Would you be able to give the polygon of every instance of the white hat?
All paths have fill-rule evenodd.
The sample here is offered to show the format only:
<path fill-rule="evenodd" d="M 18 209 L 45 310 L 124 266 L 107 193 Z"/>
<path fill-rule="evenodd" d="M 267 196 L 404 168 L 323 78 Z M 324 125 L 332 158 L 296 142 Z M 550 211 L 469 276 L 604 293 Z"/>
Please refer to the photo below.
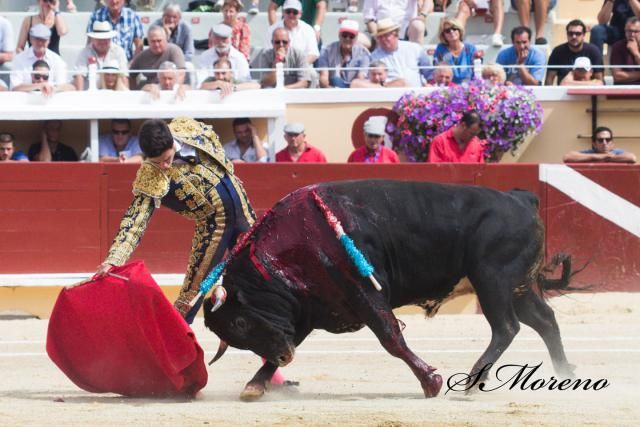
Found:
<path fill-rule="evenodd" d="M 364 124 L 363 129 L 365 133 L 373 135 L 385 135 L 385 129 L 387 122 L 387 117 L 383 116 L 370 116 Z"/>
<path fill-rule="evenodd" d="M 40 23 L 31 27 L 29 31 L 29 35 L 36 38 L 41 39 L 48 40 L 51 36 L 51 32 L 50 28 L 45 25 L 41 23 Z"/>
<path fill-rule="evenodd" d="M 286 133 L 295 134 L 300 134 L 304 132 L 304 124 L 299 122 L 290 122 L 292 123 L 287 123 L 284 128 L 284 132 Z"/>
<path fill-rule="evenodd" d="M 112 39 L 117 33 L 113 31 L 111 23 L 107 21 L 95 21 L 92 26 L 92 31 L 87 34 L 90 37 L 96 39 Z"/>
<path fill-rule="evenodd" d="M 282 11 L 289 9 L 294 9 L 298 11 L 302 11 L 302 5 L 300 1 L 298 0 L 286 0 L 282 6 Z"/>
<path fill-rule="evenodd" d="M 591 62 L 589 58 L 584 56 L 580 56 L 582 57 L 577 57 L 574 63 L 573 69 L 583 69 L 587 71 L 591 70 L 592 66 Z"/>
<path fill-rule="evenodd" d="M 222 38 L 228 38 L 230 37 L 232 32 L 232 28 L 230 26 L 221 23 L 213 26 L 212 31 L 214 35 L 219 37 Z"/>
<path fill-rule="evenodd" d="M 358 35 L 359 29 L 359 25 L 357 21 L 348 19 L 346 19 L 341 22 L 339 30 L 339 34 L 344 32 L 349 33 L 356 35 Z"/>
<path fill-rule="evenodd" d="M 102 65 L 102 70 L 115 70 L 119 71 L 120 69 L 120 65 L 118 61 L 114 59 L 110 60 L 106 60 Z"/>

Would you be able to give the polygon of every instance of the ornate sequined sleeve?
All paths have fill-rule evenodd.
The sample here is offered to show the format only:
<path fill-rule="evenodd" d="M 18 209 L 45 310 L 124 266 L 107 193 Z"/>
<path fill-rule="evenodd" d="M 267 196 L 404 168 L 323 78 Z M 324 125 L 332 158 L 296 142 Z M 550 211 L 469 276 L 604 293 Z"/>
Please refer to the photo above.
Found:
<path fill-rule="evenodd" d="M 129 258 L 138 245 L 145 231 L 151 216 L 154 210 L 154 202 L 152 198 L 141 194 L 136 194 L 120 224 L 120 229 L 112 244 L 105 262 L 117 266 L 124 264 Z"/>

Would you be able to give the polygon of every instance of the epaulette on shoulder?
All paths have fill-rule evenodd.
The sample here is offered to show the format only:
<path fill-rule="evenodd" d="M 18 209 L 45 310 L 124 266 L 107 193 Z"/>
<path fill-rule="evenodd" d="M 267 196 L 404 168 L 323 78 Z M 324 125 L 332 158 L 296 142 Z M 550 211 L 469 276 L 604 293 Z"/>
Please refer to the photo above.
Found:
<path fill-rule="evenodd" d="M 170 187 L 170 180 L 160 169 L 147 162 L 143 162 L 137 172 L 133 187 L 133 194 L 142 194 L 158 200 L 165 196 L 168 192 Z"/>

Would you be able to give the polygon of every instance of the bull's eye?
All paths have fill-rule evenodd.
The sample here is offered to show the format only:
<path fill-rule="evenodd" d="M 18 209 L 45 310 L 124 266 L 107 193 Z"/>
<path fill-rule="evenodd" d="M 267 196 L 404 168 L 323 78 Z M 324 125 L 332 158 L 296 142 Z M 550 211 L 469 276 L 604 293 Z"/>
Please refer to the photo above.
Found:
<path fill-rule="evenodd" d="M 234 322 L 234 326 L 241 332 L 244 332 L 247 328 L 247 322 L 245 318 L 243 317 L 237 317 Z"/>

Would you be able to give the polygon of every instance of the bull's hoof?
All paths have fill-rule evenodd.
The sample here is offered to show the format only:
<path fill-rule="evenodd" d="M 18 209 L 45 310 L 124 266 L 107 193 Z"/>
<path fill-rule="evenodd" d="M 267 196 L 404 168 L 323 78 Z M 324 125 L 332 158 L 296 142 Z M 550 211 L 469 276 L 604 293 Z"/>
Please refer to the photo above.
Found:
<path fill-rule="evenodd" d="M 240 397 L 241 401 L 250 402 L 259 400 L 265 393 L 265 389 L 264 385 L 252 383 L 248 383 L 245 387 L 243 391 L 241 392 Z"/>
<path fill-rule="evenodd" d="M 442 387 L 443 383 L 442 377 L 438 374 L 429 374 L 427 378 L 426 384 L 423 384 L 423 390 L 426 398 L 434 397 L 438 395 Z"/>

